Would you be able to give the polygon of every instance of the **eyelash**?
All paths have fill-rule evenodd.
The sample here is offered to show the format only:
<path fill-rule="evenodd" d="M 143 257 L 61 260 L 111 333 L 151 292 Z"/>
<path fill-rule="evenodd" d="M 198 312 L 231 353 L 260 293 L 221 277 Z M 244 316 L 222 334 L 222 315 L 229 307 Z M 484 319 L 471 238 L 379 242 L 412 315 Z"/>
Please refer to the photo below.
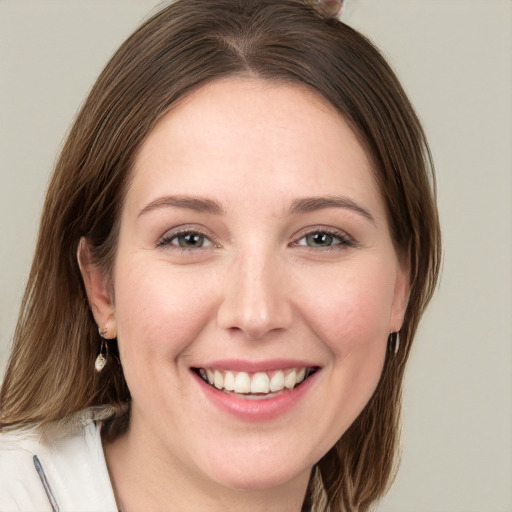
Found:
<path fill-rule="evenodd" d="M 316 228 L 303 233 L 297 241 L 290 244 L 295 247 L 300 247 L 309 250 L 335 251 L 344 249 L 347 247 L 356 247 L 357 245 L 355 241 L 349 236 L 346 233 L 335 230 L 324 228 Z M 320 247 L 313 247 L 306 244 L 301 244 L 300 242 L 307 237 L 312 235 L 326 235 L 339 241 L 328 246 Z"/>
<path fill-rule="evenodd" d="M 291 247 L 301 247 L 307 250 L 320 250 L 324 251 L 335 250 L 342 250 L 347 247 L 356 247 L 357 243 L 349 236 L 345 233 L 339 231 L 322 228 L 318 228 L 302 233 L 300 238 L 290 244 Z M 215 248 L 220 246 L 209 236 L 200 230 L 194 229 L 185 229 L 164 235 L 157 243 L 157 247 L 171 247 L 173 251 L 177 251 L 185 253 L 211 247 Z M 209 245 L 198 247 L 182 247 L 174 243 L 175 240 L 186 235 L 198 236 L 209 242 Z M 304 239 L 314 235 L 326 235 L 338 241 L 327 246 L 321 246 L 315 247 L 300 243 Z"/>
<path fill-rule="evenodd" d="M 171 247 L 172 250 L 185 253 L 205 248 L 203 246 L 195 248 L 191 247 L 192 248 L 182 247 L 172 242 L 179 238 L 187 235 L 198 236 L 202 237 L 211 244 L 205 247 L 219 247 L 207 234 L 199 230 L 195 229 L 184 229 L 178 231 L 172 232 L 163 236 L 157 243 L 157 247 Z"/>

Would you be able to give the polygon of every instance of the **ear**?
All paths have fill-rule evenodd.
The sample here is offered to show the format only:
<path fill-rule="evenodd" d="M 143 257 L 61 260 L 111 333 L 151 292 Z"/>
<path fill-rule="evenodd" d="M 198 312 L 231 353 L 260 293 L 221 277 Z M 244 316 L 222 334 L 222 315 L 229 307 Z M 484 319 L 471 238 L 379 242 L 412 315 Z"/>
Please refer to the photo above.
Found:
<path fill-rule="evenodd" d="M 96 322 L 103 337 L 107 339 L 111 339 L 117 337 L 117 329 L 115 317 L 115 311 L 111 289 L 109 281 L 99 267 L 92 260 L 90 247 L 86 238 L 82 237 L 79 243 L 77 253 L 77 259 L 91 309 Z"/>
<path fill-rule="evenodd" d="M 397 262 L 397 270 L 395 279 L 394 292 L 390 318 L 390 332 L 397 332 L 401 329 L 404 319 L 409 299 L 410 291 L 410 275 L 409 266 L 403 263 Z"/>

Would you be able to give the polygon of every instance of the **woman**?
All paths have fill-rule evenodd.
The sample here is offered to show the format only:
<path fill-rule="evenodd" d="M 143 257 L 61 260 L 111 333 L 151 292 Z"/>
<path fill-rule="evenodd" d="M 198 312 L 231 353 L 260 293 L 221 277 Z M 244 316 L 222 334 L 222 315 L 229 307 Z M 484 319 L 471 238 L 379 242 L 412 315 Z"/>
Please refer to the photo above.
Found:
<path fill-rule="evenodd" d="M 397 440 L 401 381 L 414 333 L 437 280 L 440 245 L 428 150 L 423 131 L 399 83 L 377 50 L 361 35 L 304 1 L 237 0 L 178 0 L 145 23 L 121 47 L 100 76 L 76 120 L 55 169 L 44 208 L 36 253 L 1 394 L 0 489 L 1 510 L 266 510 L 365 511 L 383 494 L 392 476 Z"/>

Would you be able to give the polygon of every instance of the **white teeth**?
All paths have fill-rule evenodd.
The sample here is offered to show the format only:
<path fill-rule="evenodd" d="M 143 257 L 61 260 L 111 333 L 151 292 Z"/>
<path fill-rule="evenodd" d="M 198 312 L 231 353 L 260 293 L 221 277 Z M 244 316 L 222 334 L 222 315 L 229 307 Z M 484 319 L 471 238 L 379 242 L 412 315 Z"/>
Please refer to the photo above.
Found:
<path fill-rule="evenodd" d="M 250 389 L 251 393 L 268 393 L 270 389 L 270 385 L 269 378 L 267 374 L 262 372 L 259 372 L 254 375 L 251 381 L 251 385 Z"/>
<path fill-rule="evenodd" d="M 292 389 L 295 385 L 297 382 L 297 374 L 295 370 L 291 370 L 285 377 L 284 380 L 284 384 L 287 389 Z"/>
<path fill-rule="evenodd" d="M 285 383 L 284 375 L 283 371 L 279 370 L 274 374 L 270 380 L 270 391 L 274 392 L 281 391 L 284 387 L 284 381 Z"/>
<path fill-rule="evenodd" d="M 235 378 L 233 373 L 229 371 L 228 371 L 224 377 L 224 388 L 228 391 L 234 391 L 235 387 Z"/>
<path fill-rule="evenodd" d="M 248 373 L 244 372 L 239 372 L 235 378 L 234 389 L 235 393 L 249 393 L 251 389 L 251 379 Z"/>
<path fill-rule="evenodd" d="M 224 378 L 221 372 L 217 370 L 215 370 L 214 373 L 214 386 L 219 389 L 223 389 L 224 387 Z"/>
<path fill-rule="evenodd" d="M 198 370 L 202 378 L 208 382 L 217 389 L 235 393 L 249 395 L 256 397 L 273 393 L 279 392 L 285 389 L 290 390 L 303 381 L 309 373 L 306 368 L 286 370 L 279 370 L 272 372 L 258 372 L 251 375 L 247 372 L 241 372 L 214 370 L 207 368 L 202 368 Z"/>

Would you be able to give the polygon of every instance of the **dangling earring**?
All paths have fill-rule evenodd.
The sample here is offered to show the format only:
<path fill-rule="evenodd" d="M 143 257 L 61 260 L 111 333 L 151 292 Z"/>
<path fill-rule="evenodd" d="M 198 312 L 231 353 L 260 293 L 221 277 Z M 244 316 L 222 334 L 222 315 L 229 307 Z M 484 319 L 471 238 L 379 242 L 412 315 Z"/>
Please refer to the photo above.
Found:
<path fill-rule="evenodd" d="M 400 347 L 400 343 L 399 330 L 395 332 L 390 334 L 389 336 L 391 348 L 395 356 L 398 352 Z"/>
<path fill-rule="evenodd" d="M 100 373 L 104 368 L 107 363 L 108 355 L 108 345 L 106 340 L 104 337 L 106 333 L 106 329 L 99 329 L 99 333 L 101 338 L 101 342 L 100 351 L 95 361 L 95 368 L 96 372 Z"/>

